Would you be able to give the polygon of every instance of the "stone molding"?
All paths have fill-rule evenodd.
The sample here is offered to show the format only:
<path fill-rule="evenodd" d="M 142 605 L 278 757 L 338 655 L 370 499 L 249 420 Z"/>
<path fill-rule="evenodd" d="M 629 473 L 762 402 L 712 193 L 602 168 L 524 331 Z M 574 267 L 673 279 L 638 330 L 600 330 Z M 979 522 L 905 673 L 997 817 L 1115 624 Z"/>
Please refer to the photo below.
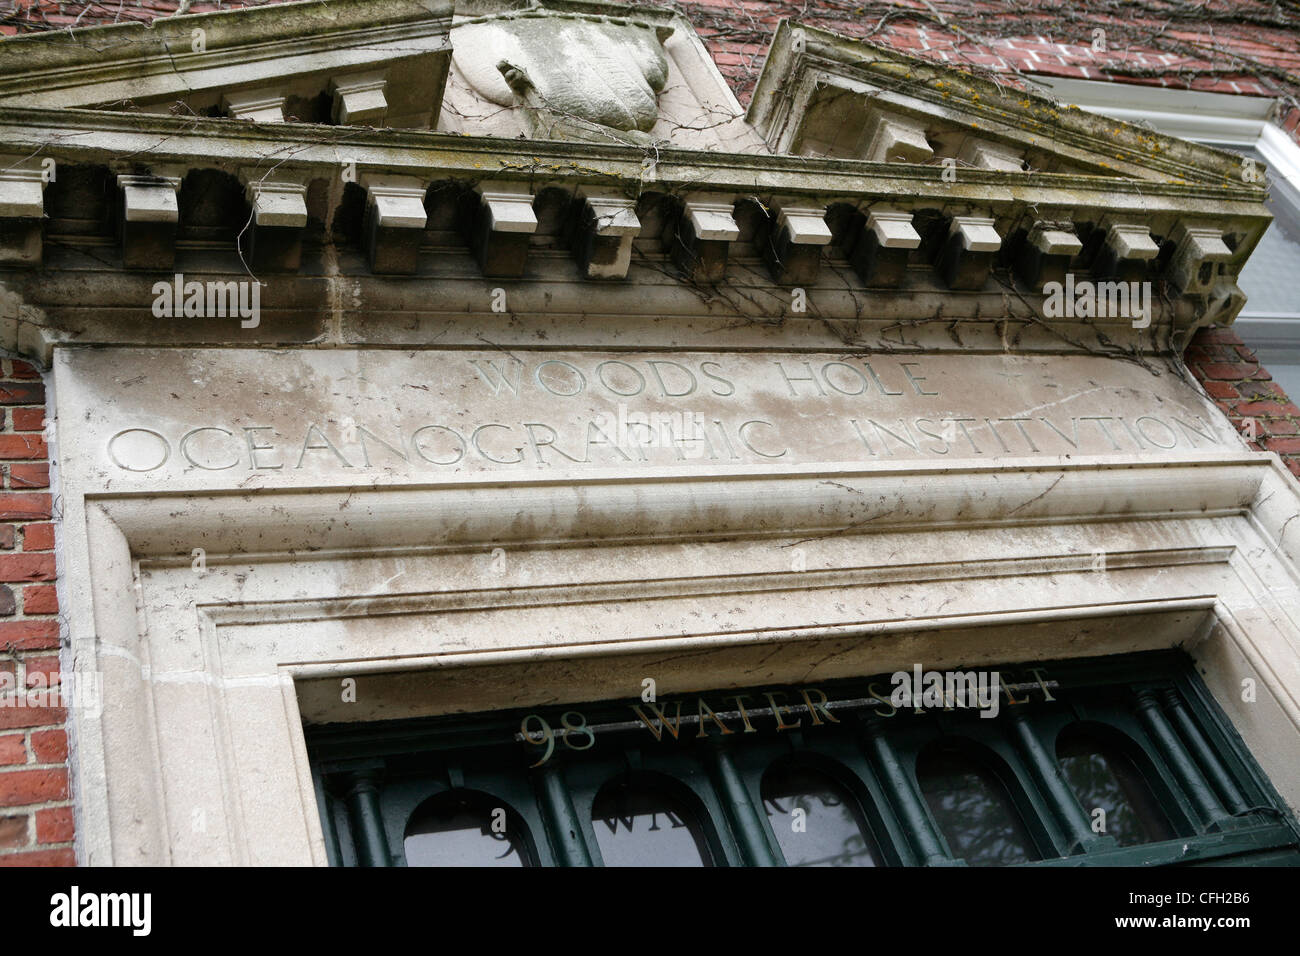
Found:
<path fill-rule="evenodd" d="M 76 717 L 84 861 L 94 864 L 324 863 L 324 850 L 302 743 L 301 720 L 362 719 L 472 710 L 531 700 L 526 690 L 558 667 L 565 672 L 564 701 L 618 695 L 628 674 L 650 668 L 673 690 L 744 684 L 763 656 L 765 681 L 843 676 L 870 657 L 876 669 L 922 655 L 935 666 L 1184 646 L 1210 667 L 1210 686 L 1276 785 L 1294 806 L 1300 797 L 1291 746 L 1300 725 L 1300 701 L 1285 677 L 1297 666 L 1295 546 L 1284 527 L 1299 505 L 1296 486 L 1273 456 L 1223 454 L 1141 465 L 1102 460 L 879 470 L 621 479 L 593 485 L 524 481 L 504 493 L 496 485 L 272 493 L 228 497 L 72 495 L 67 511 L 70 572 L 93 582 L 70 607 L 75 673 L 104 673 L 109 711 Z M 866 538 L 852 531 L 856 495 L 896 502 L 900 513 Z M 352 540 L 309 558 L 320 519 L 346 500 Z M 493 548 L 505 545 L 519 565 L 497 586 L 478 587 Z M 846 603 L 847 616 L 809 626 L 798 595 Z M 363 705 L 342 715 L 333 704 L 342 677 L 358 679 Z M 1258 681 L 1261 711 L 1242 712 L 1237 685 L 1248 676 Z M 195 582 L 188 551 L 194 540 L 207 545 L 207 574 Z M 341 594 L 303 589 L 323 574 L 352 582 Z M 545 535 L 503 536 L 505 529 L 544 515 Z M 454 526 L 462 533 L 432 549 L 400 550 Z M 131 612 L 133 564 L 138 562 L 145 616 Z M 210 821 L 203 833 L 176 824 L 196 808 Z M 725 627 L 712 619 L 734 605 L 751 609 Z M 808 571 L 790 572 L 789 548 L 805 550 Z M 904 565 L 862 558 L 901 550 L 911 557 Z M 625 638 L 605 637 L 616 608 Z M 271 779 L 254 771 L 267 766 L 296 768 Z M 1110 556 L 1104 573 L 1092 566 L 1096 549 Z M 662 592 L 652 619 L 643 598 Z M 547 600 L 559 587 L 569 597 L 561 607 Z M 959 614 L 934 603 L 956 595 Z"/>

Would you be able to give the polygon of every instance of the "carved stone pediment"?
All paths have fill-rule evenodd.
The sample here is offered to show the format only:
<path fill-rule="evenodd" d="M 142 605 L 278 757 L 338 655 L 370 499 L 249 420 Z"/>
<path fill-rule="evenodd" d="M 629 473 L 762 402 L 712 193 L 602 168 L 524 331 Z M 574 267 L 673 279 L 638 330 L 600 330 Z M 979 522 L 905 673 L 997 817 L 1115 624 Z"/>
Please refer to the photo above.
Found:
<path fill-rule="evenodd" d="M 525 107 L 535 135 L 551 138 L 594 138 L 612 131 L 627 134 L 649 134 L 659 116 L 657 97 L 668 80 L 668 63 L 662 44 L 673 29 L 622 18 L 540 11 L 483 17 L 455 26 L 453 60 L 469 85 L 490 102 L 506 108 Z"/>
<path fill-rule="evenodd" d="M 687 18 L 664 9 L 554 0 L 517 10 L 511 0 L 461 0 L 451 32 L 452 60 L 438 130 L 478 137 L 489 136 L 613 144 L 656 144 L 735 153 L 764 153 L 768 150 L 743 120 L 743 111 Z"/>
<path fill-rule="evenodd" d="M 809 156 L 1002 172 L 1019 176 L 1041 173 L 1144 180 L 1164 185 L 1256 183 L 1253 167 L 1244 166 L 1241 157 L 1120 121 L 1100 117 L 1030 91 L 1019 90 L 883 46 L 784 21 L 776 32 L 746 118 L 774 152 Z"/>

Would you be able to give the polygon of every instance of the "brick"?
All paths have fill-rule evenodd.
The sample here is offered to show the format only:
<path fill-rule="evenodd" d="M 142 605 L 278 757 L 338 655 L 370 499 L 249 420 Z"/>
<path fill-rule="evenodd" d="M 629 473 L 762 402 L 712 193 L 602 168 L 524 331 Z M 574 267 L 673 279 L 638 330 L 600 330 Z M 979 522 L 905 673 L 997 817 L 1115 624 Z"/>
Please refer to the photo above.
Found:
<path fill-rule="evenodd" d="M 1242 341 L 1235 331 L 1224 328 L 1206 328 L 1197 333 L 1193 340 L 1194 345 L 1216 344 L 1233 345 L 1242 345 Z"/>
<path fill-rule="evenodd" d="M 26 657 L 23 662 L 28 686 L 55 686 L 59 683 L 60 667 L 59 657 L 52 655 L 40 656 Z M 40 675 L 41 679 L 38 684 L 34 684 L 33 675 Z"/>
<path fill-rule="evenodd" d="M 0 435 L 0 459 L 11 460 L 34 459 L 44 459 L 48 457 L 48 453 L 44 440 L 38 435 L 14 435 Z"/>
<path fill-rule="evenodd" d="M 1208 394 L 1213 398 L 1220 400 L 1235 399 L 1239 397 L 1237 388 L 1234 384 L 1210 380 L 1203 383 L 1203 386 Z"/>
<path fill-rule="evenodd" d="M 0 849 L 6 850 L 23 848 L 28 845 L 29 837 L 28 816 L 12 816 L 0 817 Z"/>
<path fill-rule="evenodd" d="M 27 494 L 0 494 L 0 520 L 8 520 L 29 521 L 35 519 L 47 519 L 51 517 L 52 497 L 47 493 L 38 492 Z"/>
<path fill-rule="evenodd" d="M 1229 381 L 1247 379 L 1253 376 L 1258 370 L 1258 366 L 1252 364 L 1236 362 L 1238 363 L 1205 363 L 1200 366 L 1205 378 Z"/>
<path fill-rule="evenodd" d="M 12 426 L 15 431 L 43 431 L 46 414 L 44 407 L 18 407 L 11 410 Z"/>
<path fill-rule="evenodd" d="M 1277 452 L 1280 454 L 1295 454 L 1300 453 L 1300 438 L 1275 438 L 1266 440 L 1265 445 L 1268 450 Z"/>
<path fill-rule="evenodd" d="M 29 867 L 72 867 L 76 865 L 75 854 L 71 848 L 62 848 L 22 853 L 7 854 L 0 857 L 0 866 L 14 867 L 18 866 Z"/>
<path fill-rule="evenodd" d="M 43 385 L 39 383 L 0 383 L 0 405 L 43 405 L 45 401 L 45 390 Z"/>
<path fill-rule="evenodd" d="M 26 361 L 16 359 L 12 361 L 12 369 L 10 374 L 13 378 L 26 379 L 39 379 L 40 373 L 38 369 Z"/>
<path fill-rule="evenodd" d="M 11 647 L 17 650 L 33 650 L 54 649 L 59 646 L 59 625 L 57 620 L 50 619 L 8 622 L 0 622 L 0 649 Z"/>
<path fill-rule="evenodd" d="M 0 524 L 0 549 L 7 550 L 13 549 L 15 542 L 15 530 L 13 525 L 9 524 Z"/>
<path fill-rule="evenodd" d="M 1255 417 L 1284 417 L 1289 414 L 1288 406 L 1273 402 L 1254 401 L 1256 402 L 1244 402 L 1236 404 L 1234 411 L 1236 415 Z"/>
<path fill-rule="evenodd" d="M 10 477 L 9 488 L 17 490 L 32 488 L 49 488 L 49 464 L 41 464 L 16 464 L 9 466 Z"/>
<path fill-rule="evenodd" d="M 1261 431 L 1265 436 L 1283 436 L 1300 434 L 1300 423 L 1287 419 L 1280 420 L 1267 420 L 1260 423 Z"/>
<path fill-rule="evenodd" d="M 14 593 L 12 589 L 6 585 L 0 584 L 0 616 L 11 616 L 16 613 L 16 602 Z"/>
<path fill-rule="evenodd" d="M 65 769 L 43 769 L 41 770 L 22 770 L 0 771 L 0 806 L 20 806 L 28 804 L 68 799 L 67 773 Z"/>
<path fill-rule="evenodd" d="M 0 764 L 5 766 L 17 764 L 23 764 L 27 762 L 27 752 L 23 733 L 0 735 Z"/>
<path fill-rule="evenodd" d="M 0 730 L 11 730 L 19 728 L 40 727 L 62 724 L 66 719 L 67 713 L 65 707 L 29 706 L 13 706 L 13 696 L 7 696 L 0 705 Z M 57 696 L 56 692 L 29 695 L 28 700 L 37 704 Z"/>
<path fill-rule="evenodd" d="M 1232 347 L 1223 345 L 1195 345 L 1187 348 L 1184 354 L 1185 361 L 1198 363 L 1211 362 L 1233 362 L 1238 361 L 1240 357 Z"/>
<path fill-rule="evenodd" d="M 52 524 L 28 524 L 23 529 L 23 551 L 39 551 L 54 550 L 54 528 Z M 8 547 L 13 547 L 12 540 Z"/>
<path fill-rule="evenodd" d="M 31 731 L 30 736 L 30 749 L 35 762 L 45 764 L 64 763 L 68 756 L 68 748 L 66 732 L 61 729 Z"/>
<path fill-rule="evenodd" d="M 1076 66 L 1063 66 L 1049 63 L 1042 66 L 1041 72 L 1050 75 L 1086 79 L 1088 75 L 1084 70 Z"/>
<path fill-rule="evenodd" d="M 73 838 L 74 832 L 74 822 L 73 811 L 71 807 L 60 807 L 39 810 L 35 813 L 36 823 L 37 843 L 42 844 L 70 842 Z"/>
<path fill-rule="evenodd" d="M 1289 400 L 1282 388 L 1274 381 L 1252 381 L 1239 383 L 1236 386 L 1238 393 L 1244 398 L 1256 400 L 1275 400 L 1285 402 Z"/>
<path fill-rule="evenodd" d="M 0 581 L 9 582 L 28 582 L 53 581 L 56 575 L 54 555 L 50 554 L 17 554 L 0 555 Z"/>
<path fill-rule="evenodd" d="M 56 589 L 54 585 L 28 585 L 22 589 L 23 605 L 23 611 L 24 615 L 43 614 L 53 614 L 58 612 L 58 603 Z M 0 606 L 0 613 L 2 613 L 2 606 Z"/>

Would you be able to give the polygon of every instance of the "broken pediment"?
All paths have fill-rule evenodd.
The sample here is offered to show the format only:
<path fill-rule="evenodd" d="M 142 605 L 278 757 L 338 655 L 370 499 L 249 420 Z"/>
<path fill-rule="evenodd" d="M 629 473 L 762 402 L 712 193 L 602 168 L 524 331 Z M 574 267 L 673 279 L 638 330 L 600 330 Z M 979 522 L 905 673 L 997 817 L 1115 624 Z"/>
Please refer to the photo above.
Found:
<path fill-rule="evenodd" d="M 962 170 L 1120 177 L 1176 184 L 1197 182 L 1224 185 L 1255 182 L 1239 156 L 1082 111 L 1041 96 L 863 41 L 783 21 L 778 29 L 746 117 L 773 152 L 809 156 L 934 166 L 936 175 L 949 183 Z"/>
<path fill-rule="evenodd" d="M 243 10 L 161 18 L 148 25 L 135 22 L 10 38 L 0 45 L 0 106 L 86 109 L 227 117 L 255 122 L 297 121 L 431 129 L 438 117 L 450 56 L 451 0 L 376 0 L 360 4 L 285 3 Z"/>

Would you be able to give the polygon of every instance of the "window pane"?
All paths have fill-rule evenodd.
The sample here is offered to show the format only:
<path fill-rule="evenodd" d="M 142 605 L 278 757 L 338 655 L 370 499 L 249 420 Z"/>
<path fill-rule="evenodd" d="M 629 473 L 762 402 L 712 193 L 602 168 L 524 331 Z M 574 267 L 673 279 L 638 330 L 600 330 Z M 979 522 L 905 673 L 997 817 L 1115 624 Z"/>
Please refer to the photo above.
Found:
<path fill-rule="evenodd" d="M 929 807 L 953 854 L 973 866 L 1012 864 L 1039 858 L 1030 836 L 1004 787 L 994 774 L 976 761 L 959 752 L 930 751 L 918 763 L 918 780 Z"/>
<path fill-rule="evenodd" d="M 433 798 L 415 811 L 406 829 L 404 848 L 408 866 L 460 866 L 469 867 L 492 866 L 521 867 L 527 864 L 521 842 L 516 843 L 516 837 L 522 837 L 522 824 L 514 814 L 484 795 L 453 791 Z"/>
<path fill-rule="evenodd" d="M 762 781 L 762 797 L 769 823 L 789 866 L 880 866 L 879 852 L 870 838 L 866 822 L 856 801 L 850 793 L 825 774 L 791 765 L 768 770 Z"/>
<path fill-rule="evenodd" d="M 1153 794 L 1135 765 L 1119 748 L 1104 742 L 1086 731 L 1071 732 L 1068 728 L 1058 740 L 1057 753 L 1064 777 L 1087 814 L 1091 817 L 1098 808 L 1105 811 L 1105 834 L 1114 837 L 1120 847 L 1170 839 L 1176 836 Z"/>
<path fill-rule="evenodd" d="M 613 781 L 602 788 L 593 804 L 592 817 L 600 852 L 606 866 L 701 866 L 712 865 L 701 830 L 686 806 L 659 787 L 624 780 Z"/>
<path fill-rule="evenodd" d="M 1234 328 L 1245 344 L 1255 350 L 1260 363 L 1289 396 L 1300 394 L 1300 306 L 1294 294 L 1294 277 L 1300 268 L 1300 193 L 1275 169 L 1269 169 L 1270 193 L 1267 205 L 1274 218 L 1237 278 L 1238 285 L 1247 294 L 1247 302 Z M 1262 154 L 1249 146 L 1220 146 L 1255 160 L 1262 165 L 1268 165 Z"/>
<path fill-rule="evenodd" d="M 1267 204 L 1269 210 L 1275 217 L 1241 272 L 1237 282 L 1249 298 L 1243 316 L 1254 314 L 1300 314 L 1293 291 L 1293 278 L 1300 265 L 1300 198 L 1277 171 L 1269 170 L 1270 194 Z M 1267 164 L 1261 153 L 1251 147 L 1228 147 L 1234 151 L 1257 161 L 1262 166 Z"/>

